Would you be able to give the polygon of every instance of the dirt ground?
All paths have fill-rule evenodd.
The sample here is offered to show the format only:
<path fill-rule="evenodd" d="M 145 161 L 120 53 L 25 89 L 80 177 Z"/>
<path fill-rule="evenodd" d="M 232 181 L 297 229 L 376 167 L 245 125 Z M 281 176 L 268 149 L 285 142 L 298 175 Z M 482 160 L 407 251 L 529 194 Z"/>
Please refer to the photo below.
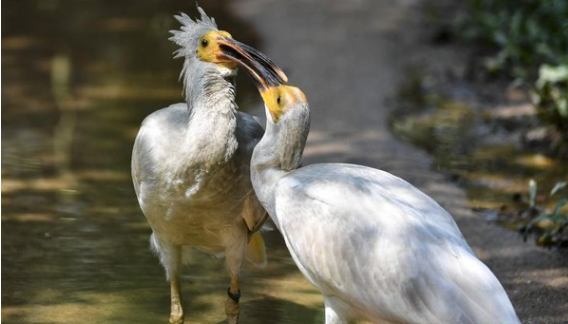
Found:
<path fill-rule="evenodd" d="M 441 22 L 448 21 L 455 15 L 455 8 L 439 2 L 412 0 L 365 0 L 328 2 L 300 0 L 292 1 L 271 1 L 244 0 L 233 6 L 236 14 L 251 22 L 263 36 L 262 50 L 280 64 L 289 76 L 291 84 L 301 87 L 307 95 L 312 109 L 312 128 L 305 153 L 305 163 L 324 162 L 349 162 L 380 168 L 406 179 L 433 197 L 453 215 L 467 240 L 484 262 L 492 269 L 507 291 L 522 322 L 527 324 L 568 323 L 568 257 L 565 252 L 551 251 L 523 242 L 517 233 L 490 224 L 472 213 L 464 192 L 455 184 L 432 170 L 430 158 L 424 153 L 394 138 L 387 128 L 387 117 L 392 114 L 397 87 L 407 76 L 405 72 L 409 66 L 419 66 L 435 73 L 450 73 L 461 75 L 468 63 L 468 49 L 457 45 L 437 45 L 432 41 Z M 256 115 L 263 115 L 259 106 Z"/>

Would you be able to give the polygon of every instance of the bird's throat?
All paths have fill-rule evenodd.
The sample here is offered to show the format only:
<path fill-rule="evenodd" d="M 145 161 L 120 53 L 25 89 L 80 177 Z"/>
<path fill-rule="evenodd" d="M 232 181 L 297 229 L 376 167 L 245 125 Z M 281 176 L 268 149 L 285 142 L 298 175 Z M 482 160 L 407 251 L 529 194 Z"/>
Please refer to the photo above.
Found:
<path fill-rule="evenodd" d="M 232 158 L 238 146 L 235 133 L 237 124 L 236 118 L 237 110 L 237 106 L 235 102 L 235 93 L 233 84 L 223 78 L 219 77 L 216 80 L 206 83 L 193 102 L 188 101 L 189 113 L 189 121 L 186 139 L 187 145 L 193 146 L 192 150 L 197 156 L 193 157 L 198 161 L 210 165 L 226 162 Z M 232 76 L 230 80 L 235 80 Z"/>

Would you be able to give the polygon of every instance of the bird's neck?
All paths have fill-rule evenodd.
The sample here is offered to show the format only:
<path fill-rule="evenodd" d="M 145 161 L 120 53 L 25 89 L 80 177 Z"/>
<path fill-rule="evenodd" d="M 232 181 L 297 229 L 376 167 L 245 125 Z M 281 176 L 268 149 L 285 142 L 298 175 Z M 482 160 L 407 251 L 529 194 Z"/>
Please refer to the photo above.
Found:
<path fill-rule="evenodd" d="M 237 117 L 237 106 L 235 100 L 235 88 L 233 82 L 218 75 L 213 74 L 200 79 L 190 87 L 186 87 L 186 93 L 189 112 L 189 117 L 186 142 L 192 148 L 187 152 L 193 152 L 192 161 L 210 166 L 214 164 L 225 163 L 232 157 L 238 146 L 236 137 Z"/>
<path fill-rule="evenodd" d="M 280 179 L 296 169 L 300 167 L 301 159 L 305 145 L 309 124 L 296 127 L 299 124 L 291 125 L 286 124 L 286 121 L 282 121 L 277 125 L 268 120 L 266 130 L 264 136 L 254 149 L 251 161 L 251 181 L 258 197 L 265 208 L 273 218 L 277 217 L 274 211 L 274 207 L 275 191 L 277 183 Z"/>
<path fill-rule="evenodd" d="M 277 181 L 288 173 L 288 172 L 281 169 L 279 164 L 275 145 L 275 141 L 273 137 L 266 136 L 266 132 L 264 136 L 255 148 L 251 160 L 251 182 L 258 198 L 261 203 L 271 216 L 275 216 L 274 207 L 274 192 Z"/>

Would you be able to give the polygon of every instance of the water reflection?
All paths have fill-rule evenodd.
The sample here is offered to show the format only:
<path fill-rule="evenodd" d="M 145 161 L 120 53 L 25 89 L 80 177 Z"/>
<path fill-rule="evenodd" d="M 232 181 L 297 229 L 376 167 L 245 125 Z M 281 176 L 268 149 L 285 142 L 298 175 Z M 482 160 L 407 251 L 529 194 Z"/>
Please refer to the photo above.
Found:
<path fill-rule="evenodd" d="M 130 178 L 130 155 L 134 137 L 143 118 L 157 108 L 180 101 L 181 86 L 177 81 L 182 62 L 173 60 L 171 54 L 175 48 L 168 40 L 168 30 L 179 27 L 171 16 L 181 11 L 197 12 L 187 1 L 139 1 L 135 3 L 104 1 L 27 0 L 7 2 L 3 7 L 2 60 L 3 76 L 2 105 L 2 318 L 4 323 L 166 323 L 169 315 L 169 289 L 158 261 L 148 250 L 149 228 L 137 205 Z M 323 321 L 321 296 L 300 275 L 288 254 L 279 235 L 275 231 L 265 234 L 270 262 L 265 270 L 245 266 L 242 281 L 242 322 L 263 323 L 268 319 L 276 323 L 314 323 Z M 216 323 L 224 320 L 223 306 L 228 278 L 223 261 L 202 254 L 193 268 L 184 271 L 182 287 L 187 318 L 191 322 Z M 256 31 L 227 12 L 226 1 L 202 3 L 208 13 L 237 38 L 256 47 L 261 46 Z M 254 87 L 243 74 L 239 83 L 239 99 L 241 107 L 257 98 Z"/>

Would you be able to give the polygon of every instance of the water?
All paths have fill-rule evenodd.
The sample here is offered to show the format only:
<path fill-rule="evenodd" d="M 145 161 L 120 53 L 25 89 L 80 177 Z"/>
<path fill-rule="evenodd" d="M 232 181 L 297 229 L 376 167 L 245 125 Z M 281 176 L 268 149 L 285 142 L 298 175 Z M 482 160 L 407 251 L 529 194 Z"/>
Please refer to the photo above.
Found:
<path fill-rule="evenodd" d="M 130 177 L 130 156 L 134 138 L 143 118 L 156 109 L 181 100 L 181 86 L 177 80 L 182 62 L 171 58 L 175 47 L 168 40 L 168 30 L 178 28 L 178 24 L 171 16 L 181 11 L 196 13 L 193 4 L 183 1 L 137 1 L 135 5 L 124 2 L 86 0 L 82 1 L 9 1 L 3 6 L 2 65 L 2 319 L 5 323 L 167 323 L 169 315 L 169 288 L 161 266 L 148 248 L 150 229 L 138 207 Z M 297 271 L 277 231 L 264 233 L 269 256 L 269 265 L 263 270 L 247 265 L 243 268 L 241 310 L 242 323 L 317 323 L 323 321 L 322 297 Z M 224 302 L 229 281 L 223 261 L 201 254 L 192 268 L 183 270 L 182 289 L 187 323 L 218 323 L 224 320 Z M 261 43 L 258 34 L 244 22 L 230 15 L 227 10 L 213 4 L 205 7 L 208 13 L 216 18 L 222 28 L 229 30 L 235 38 L 255 46 Z M 243 108 L 258 98 L 252 84 L 243 76 L 239 81 L 239 102 Z"/>

